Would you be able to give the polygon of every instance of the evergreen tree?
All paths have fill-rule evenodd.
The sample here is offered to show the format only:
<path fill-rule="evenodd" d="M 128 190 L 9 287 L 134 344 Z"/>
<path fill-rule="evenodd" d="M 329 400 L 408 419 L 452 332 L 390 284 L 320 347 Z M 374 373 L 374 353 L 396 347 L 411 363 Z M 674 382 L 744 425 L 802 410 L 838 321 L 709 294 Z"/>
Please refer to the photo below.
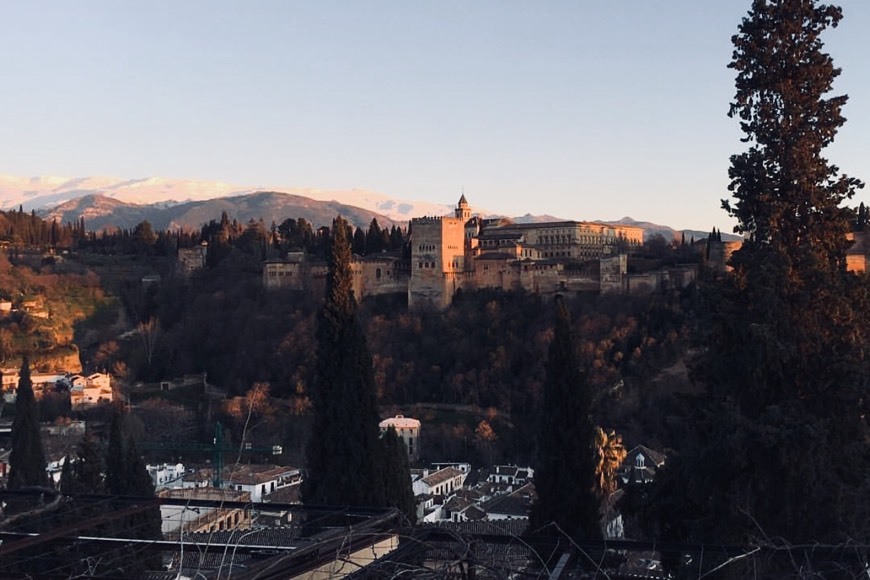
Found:
<path fill-rule="evenodd" d="M 366 339 L 356 314 L 356 302 L 352 290 L 351 257 L 348 227 L 344 219 L 338 217 L 333 221 L 328 252 L 328 268 L 326 296 L 317 318 L 317 360 L 315 384 L 312 394 L 315 413 L 312 432 L 306 452 L 308 475 L 303 484 L 303 496 L 306 503 L 359 506 L 381 506 L 385 504 L 382 468 L 384 447 L 380 444 L 372 363 Z"/>
<path fill-rule="evenodd" d="M 128 474 L 125 465 L 126 453 L 124 447 L 124 438 L 122 430 L 122 414 L 116 407 L 112 414 L 106 460 L 106 490 L 113 495 L 127 495 L 128 486 Z"/>
<path fill-rule="evenodd" d="M 861 202 L 857 211 L 855 226 L 855 231 L 864 231 L 867 225 L 868 219 L 868 213 L 864 203 Z"/>
<path fill-rule="evenodd" d="M 811 0 L 755 0 L 733 39 L 735 48 L 731 67 L 737 71 L 736 95 L 729 114 L 738 117 L 750 149 L 731 158 L 730 178 L 735 202 L 722 201 L 747 239 L 731 260 L 736 272 L 720 287 L 707 290 L 712 315 L 706 349 L 695 365 L 695 376 L 708 386 L 702 414 L 693 435 L 663 473 L 656 499 L 659 524 L 670 539 L 743 543 L 762 535 L 797 542 L 835 542 L 867 534 L 866 483 L 870 474 L 866 427 L 868 319 L 866 282 L 844 271 L 850 211 L 840 206 L 862 183 L 839 173 L 821 154 L 844 121 L 841 112 L 846 96 L 826 97 L 840 71 L 822 50 L 821 33 L 841 20 L 841 9 Z"/>
<path fill-rule="evenodd" d="M 155 496 L 155 488 L 147 469 L 144 461 L 138 450 L 134 440 L 131 438 L 127 440 L 125 466 L 127 488 L 126 495 L 136 497 L 151 498 Z M 129 537 L 141 539 L 158 539 L 162 538 L 161 529 L 161 516 L 159 507 L 155 506 L 145 511 L 133 514 L 126 520 L 126 533 Z"/>
<path fill-rule="evenodd" d="M 366 254 L 372 254 L 379 253 L 384 249 L 385 249 L 384 236 L 376 218 L 373 218 L 365 235 L 365 240 Z"/>
<path fill-rule="evenodd" d="M 133 439 L 124 435 L 124 415 L 115 408 L 110 427 L 109 444 L 107 449 L 105 487 L 109 494 L 126 497 L 153 498 L 155 494 L 153 484 Z M 155 505 L 143 511 L 137 512 L 115 521 L 113 534 L 119 537 L 139 539 L 161 539 L 161 516 L 159 506 Z M 113 561 L 122 560 L 118 570 L 130 576 L 136 576 L 146 569 L 153 569 L 160 564 L 159 559 L 141 552 L 137 557 L 124 560 L 117 554 L 113 554 Z M 124 509 L 131 506 L 130 501 L 120 500 L 113 503 L 113 509 Z"/>
<path fill-rule="evenodd" d="M 408 458 L 408 450 L 403 439 L 398 436 L 394 428 L 390 427 L 382 436 L 382 440 L 384 448 L 384 466 L 383 471 L 384 477 L 385 497 L 387 505 L 398 508 L 402 512 L 409 524 L 414 524 L 416 520 L 416 508 L 410 474 L 410 466 Z"/>
<path fill-rule="evenodd" d="M 839 169 L 822 157 L 822 150 L 831 143 L 845 120 L 841 113 L 848 96 L 826 97 L 840 72 L 823 48 L 819 35 L 829 26 L 836 27 L 843 15 L 839 7 L 819 4 L 814 0 L 756 0 L 733 39 L 735 48 L 730 68 L 737 70 L 735 99 L 728 115 L 739 118 L 749 150 L 731 157 L 730 187 L 736 202 L 723 201 L 724 208 L 739 221 L 736 231 L 748 235 L 747 254 L 758 256 L 757 248 L 764 247 L 786 258 L 794 269 L 841 267 L 845 250 L 849 211 L 840 204 L 863 185 L 856 179 L 839 174 Z"/>
<path fill-rule="evenodd" d="M 353 235 L 352 242 L 352 251 L 353 253 L 361 256 L 367 254 L 367 241 L 365 233 L 361 228 L 356 228 Z"/>
<path fill-rule="evenodd" d="M 38 418 L 38 410 L 33 391 L 28 357 L 24 356 L 22 363 L 16 395 L 15 412 L 11 434 L 11 451 L 9 459 L 10 471 L 7 487 L 13 490 L 36 486 L 47 487 L 46 461 L 42 443 Z"/>
<path fill-rule="evenodd" d="M 69 456 L 63 466 L 60 483 L 60 490 L 65 493 L 101 493 L 105 490 L 104 473 L 105 469 L 103 457 L 91 435 L 87 434 L 78 444 L 75 457 Z"/>
<path fill-rule="evenodd" d="M 577 539 L 594 539 L 602 537 L 599 522 L 599 500 L 595 492 L 596 486 L 595 472 L 596 466 L 595 429 L 590 419 L 592 396 L 579 365 L 574 345 L 571 315 L 560 298 L 556 305 L 557 310 L 554 337 L 549 347 L 544 388 L 538 463 L 535 470 L 535 482 L 538 498 L 530 515 L 530 526 L 533 531 L 541 530 L 547 533 L 557 533 L 547 525 L 554 522 L 564 532 Z"/>

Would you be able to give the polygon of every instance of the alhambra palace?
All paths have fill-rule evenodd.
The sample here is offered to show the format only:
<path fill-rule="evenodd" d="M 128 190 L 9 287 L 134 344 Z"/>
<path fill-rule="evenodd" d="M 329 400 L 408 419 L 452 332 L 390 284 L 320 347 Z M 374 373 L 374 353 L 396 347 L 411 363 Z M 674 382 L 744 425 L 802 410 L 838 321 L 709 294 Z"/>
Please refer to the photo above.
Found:
<path fill-rule="evenodd" d="M 627 252 L 643 244 L 643 229 L 638 227 L 577 221 L 518 224 L 502 218 L 486 219 L 474 216 L 463 193 L 452 216 L 413 218 L 410 224 L 411 256 L 387 253 L 352 258 L 354 292 L 358 299 L 367 296 L 389 294 L 407 294 L 409 308 L 446 308 L 458 292 L 479 288 L 521 290 L 546 296 L 575 292 L 636 294 L 686 286 L 697 277 L 697 263 L 638 274 L 629 274 L 627 270 Z M 289 252 L 285 258 L 265 260 L 262 281 L 267 289 L 289 289 L 319 293 L 325 291 L 326 262 L 313 260 L 301 252 Z M 719 258 L 724 265 L 725 255 Z"/>

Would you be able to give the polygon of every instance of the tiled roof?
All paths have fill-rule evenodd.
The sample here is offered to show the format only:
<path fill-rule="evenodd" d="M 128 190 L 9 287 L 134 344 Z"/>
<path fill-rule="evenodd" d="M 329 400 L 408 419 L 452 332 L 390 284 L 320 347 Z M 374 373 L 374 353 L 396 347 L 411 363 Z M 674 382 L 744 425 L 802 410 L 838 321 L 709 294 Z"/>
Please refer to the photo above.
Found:
<path fill-rule="evenodd" d="M 248 485 L 256 485 L 276 480 L 285 476 L 290 476 L 298 472 L 297 468 L 271 465 L 234 465 L 225 467 L 224 480 L 233 484 Z"/>
<path fill-rule="evenodd" d="M 666 457 L 664 454 L 654 450 L 642 445 L 637 445 L 628 455 L 632 455 L 636 450 L 655 463 L 656 467 L 661 467 L 665 463 Z"/>
<path fill-rule="evenodd" d="M 268 494 L 263 497 L 263 501 L 275 503 L 301 503 L 301 485 L 297 484 L 293 484 L 288 486 L 282 487 L 273 492 Z"/>
<path fill-rule="evenodd" d="M 470 500 L 456 495 L 450 497 L 444 505 L 444 509 L 447 509 L 451 511 L 460 512 L 473 504 Z"/>
<path fill-rule="evenodd" d="M 521 517 L 527 517 L 530 508 L 536 496 L 533 484 L 528 484 L 513 492 L 507 495 L 495 498 L 481 506 L 487 513 L 493 513 Z"/>
<path fill-rule="evenodd" d="M 474 489 L 468 489 L 464 488 L 456 491 L 456 495 L 467 499 L 473 502 L 477 502 L 480 501 L 486 497 L 481 491 Z"/>
<path fill-rule="evenodd" d="M 451 529 L 462 535 L 487 535 L 510 536 L 521 536 L 525 531 L 527 527 L 527 522 L 522 520 L 500 520 L 496 521 L 443 522 L 436 525 Z"/>
<path fill-rule="evenodd" d="M 418 428 L 422 425 L 419 420 L 402 416 L 397 416 L 395 417 L 389 418 L 382 420 L 379 424 L 379 428 L 385 429 L 391 426 L 397 429 L 406 428 Z"/>
<path fill-rule="evenodd" d="M 463 475 L 462 471 L 452 467 L 447 467 L 431 474 L 421 480 L 430 487 L 438 485 L 456 477 Z"/>
<path fill-rule="evenodd" d="M 495 475 L 499 475 L 516 476 L 519 470 L 518 466 L 510 466 L 500 465 L 495 467 Z"/>
<path fill-rule="evenodd" d="M 485 520 L 486 516 L 486 512 L 476 505 L 471 505 L 463 512 L 465 516 L 468 521 L 478 521 Z"/>

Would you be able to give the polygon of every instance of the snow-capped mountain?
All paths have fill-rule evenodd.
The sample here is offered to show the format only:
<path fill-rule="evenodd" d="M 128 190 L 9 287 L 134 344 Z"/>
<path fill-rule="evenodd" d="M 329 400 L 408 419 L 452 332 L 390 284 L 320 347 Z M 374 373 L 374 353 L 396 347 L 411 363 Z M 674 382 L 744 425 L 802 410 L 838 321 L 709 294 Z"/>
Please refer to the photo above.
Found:
<path fill-rule="evenodd" d="M 71 200 L 48 210 L 38 210 L 36 214 L 44 219 L 66 223 L 84 219 L 86 228 L 93 231 L 121 229 L 133 229 L 136 224 L 147 220 L 155 229 L 184 230 L 197 230 L 210 220 L 218 220 L 224 212 L 232 219 L 245 223 L 262 219 L 267 227 L 272 223 L 279 224 L 286 219 L 302 218 L 316 227 L 330 225 L 335 215 L 341 215 L 354 227 L 367 229 L 374 218 L 383 227 L 390 227 L 396 223 L 388 217 L 365 209 L 330 201 L 318 201 L 305 197 L 276 192 L 256 192 L 242 195 L 224 197 L 201 201 L 188 201 L 172 204 L 132 204 L 97 194 L 91 194 Z"/>
<path fill-rule="evenodd" d="M 375 192 L 357 189 L 347 190 L 324 190 L 309 188 L 281 187 L 259 187 L 241 186 L 214 181 L 200 181 L 154 177 L 125 180 L 104 176 L 74 178 L 54 176 L 22 177 L 0 174 L 0 209 L 17 209 L 20 205 L 26 211 L 47 209 L 87 195 L 97 195 L 117 200 L 129 204 L 170 206 L 184 202 L 209 200 L 243 195 L 260 191 L 280 192 L 321 201 L 336 202 L 340 204 L 362 208 L 388 217 L 396 221 L 407 221 L 414 217 L 425 215 L 440 215 L 452 213 L 452 206 L 427 202 L 397 199 Z"/>

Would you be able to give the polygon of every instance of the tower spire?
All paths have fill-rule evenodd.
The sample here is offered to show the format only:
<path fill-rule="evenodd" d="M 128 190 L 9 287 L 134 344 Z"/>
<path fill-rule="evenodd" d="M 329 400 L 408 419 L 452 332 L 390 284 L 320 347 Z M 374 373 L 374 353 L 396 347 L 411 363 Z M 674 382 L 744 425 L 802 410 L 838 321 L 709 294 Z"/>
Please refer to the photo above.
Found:
<path fill-rule="evenodd" d="M 455 210 L 455 217 L 467 221 L 471 216 L 471 211 L 466 198 L 464 194 L 464 186 L 461 191 L 461 196 Z"/>

